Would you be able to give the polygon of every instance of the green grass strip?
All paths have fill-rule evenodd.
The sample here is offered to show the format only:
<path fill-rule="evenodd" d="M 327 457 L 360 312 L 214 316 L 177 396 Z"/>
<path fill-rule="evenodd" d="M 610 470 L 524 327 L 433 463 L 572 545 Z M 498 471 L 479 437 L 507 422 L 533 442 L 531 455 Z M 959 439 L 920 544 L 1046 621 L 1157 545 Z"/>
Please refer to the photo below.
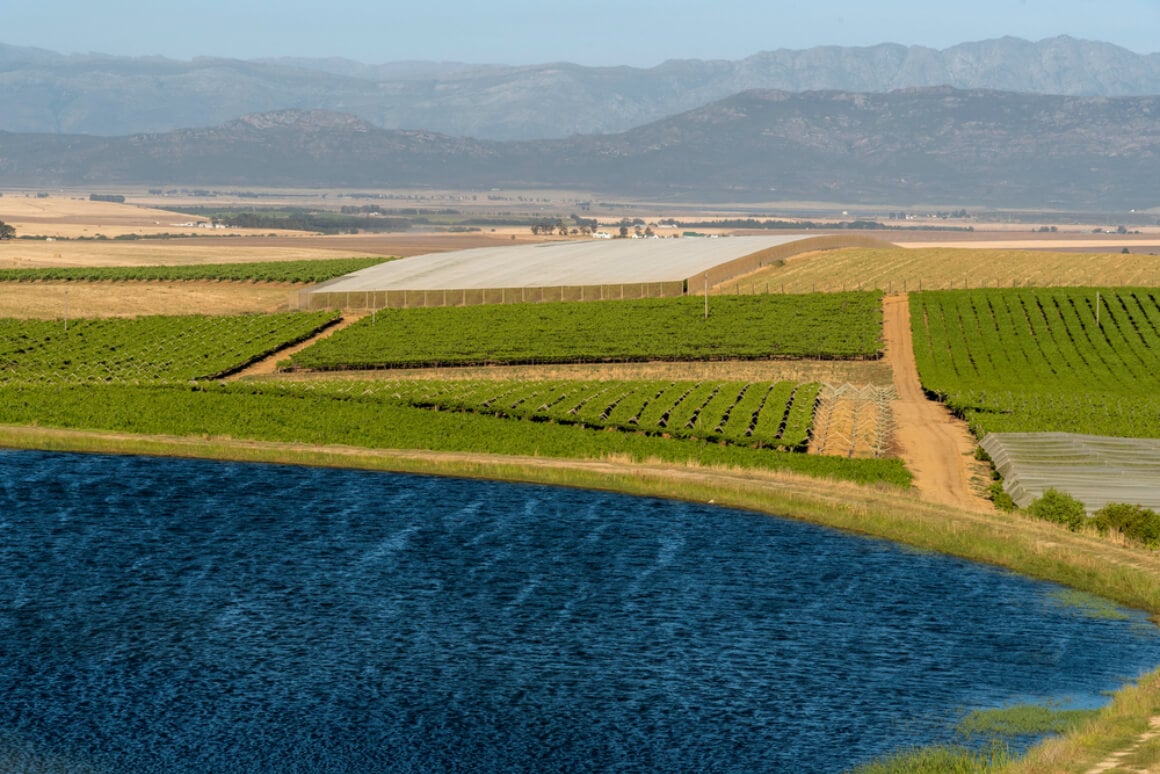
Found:
<path fill-rule="evenodd" d="M 383 257 L 353 258 L 243 263 L 230 263 L 164 266 L 8 269 L 0 271 L 0 282 L 31 282 L 54 281 L 86 282 L 103 281 L 219 281 L 309 284 L 322 282 L 376 265 L 392 259 Z"/>

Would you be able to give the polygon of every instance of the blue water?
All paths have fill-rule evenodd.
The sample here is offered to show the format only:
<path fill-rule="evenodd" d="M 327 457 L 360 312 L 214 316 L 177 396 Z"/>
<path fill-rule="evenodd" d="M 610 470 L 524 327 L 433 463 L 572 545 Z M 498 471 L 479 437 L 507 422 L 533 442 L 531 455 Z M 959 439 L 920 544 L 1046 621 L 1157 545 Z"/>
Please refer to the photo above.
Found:
<path fill-rule="evenodd" d="M 0 769 L 45 772 L 528 772 L 631 771 L 698 772 L 837 771 L 895 748 L 954 739 L 953 724 L 964 710 L 1028 700 L 1102 704 L 1102 694 L 1160 664 L 1160 637 L 1139 613 L 1120 621 L 1093 617 L 1057 601 L 1054 587 L 981 566 L 758 514 L 585 491 L 349 471 L 159 459 L 0 452 Z"/>

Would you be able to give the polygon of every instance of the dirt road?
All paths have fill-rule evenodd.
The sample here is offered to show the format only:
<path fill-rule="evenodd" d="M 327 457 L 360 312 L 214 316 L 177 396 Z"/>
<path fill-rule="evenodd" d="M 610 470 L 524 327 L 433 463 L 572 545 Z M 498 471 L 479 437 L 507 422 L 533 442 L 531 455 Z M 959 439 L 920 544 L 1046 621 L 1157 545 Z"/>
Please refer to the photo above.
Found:
<path fill-rule="evenodd" d="M 913 474 L 915 487 L 923 498 L 931 502 L 973 510 L 991 510 L 991 504 L 975 492 L 971 482 L 977 468 L 973 455 L 975 443 L 965 424 L 953 417 L 945 407 L 926 398 L 921 386 L 913 352 L 908 295 L 886 296 L 884 303 L 885 358 L 893 369 L 896 400 L 891 404 L 895 424 L 894 437 L 897 451 Z"/>

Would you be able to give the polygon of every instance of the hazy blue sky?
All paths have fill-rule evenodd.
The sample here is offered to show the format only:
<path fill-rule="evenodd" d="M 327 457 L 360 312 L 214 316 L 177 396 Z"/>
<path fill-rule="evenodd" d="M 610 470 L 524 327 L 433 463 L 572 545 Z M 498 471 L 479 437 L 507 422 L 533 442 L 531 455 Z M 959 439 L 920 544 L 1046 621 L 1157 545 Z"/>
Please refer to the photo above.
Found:
<path fill-rule="evenodd" d="M 807 48 L 819 44 L 860 45 L 894 42 L 944 48 L 958 43 L 1011 35 L 1033 40 L 1062 35 L 1111 42 L 1141 53 L 1160 52 L 1160 0 L 959 0 L 950 3 L 921 0 L 823 0 L 786 2 L 751 0 L 601 0 L 542 2 L 534 0 L 446 0 L 442 2 L 362 0 L 203 0 L 193 4 L 151 0 L 115 0 L 110 4 L 87 0 L 4 0 L 0 42 L 71 53 L 92 51 L 121 55 L 161 55 L 184 59 L 199 55 L 251 58 L 274 56 L 345 57 L 371 63 L 413 59 L 521 64 L 560 61 L 588 64 L 652 66 L 670 58 L 741 58 L 762 50 Z"/>

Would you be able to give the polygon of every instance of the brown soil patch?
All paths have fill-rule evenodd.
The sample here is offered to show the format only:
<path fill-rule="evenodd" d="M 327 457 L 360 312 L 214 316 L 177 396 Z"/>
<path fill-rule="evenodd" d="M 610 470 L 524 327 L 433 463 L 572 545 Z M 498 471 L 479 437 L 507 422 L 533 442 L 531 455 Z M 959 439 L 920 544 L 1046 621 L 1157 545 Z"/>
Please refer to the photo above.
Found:
<path fill-rule="evenodd" d="M 0 283 L 0 317 L 51 319 L 94 317 L 124 317 L 153 315 L 266 313 L 285 310 L 295 285 L 221 282 L 141 282 L 75 283 L 70 282 L 20 283 Z"/>
<path fill-rule="evenodd" d="M 234 381 L 242 378 L 272 374 L 276 372 L 278 363 L 307 348 L 321 340 L 329 337 L 338 331 L 355 323 L 361 317 L 355 316 L 345 316 L 336 323 L 299 344 L 284 348 L 272 355 L 246 368 L 230 377 L 227 381 Z"/>
<path fill-rule="evenodd" d="M 891 407 L 894 420 L 894 437 L 896 449 L 914 476 L 914 485 L 923 498 L 932 502 L 977 511 L 990 511 L 993 507 L 975 491 L 980 485 L 980 464 L 974 458 L 975 441 L 964 423 L 954 418 L 945 407 L 926 398 L 922 389 L 913 353 L 908 296 L 888 296 L 884 303 L 884 328 L 886 360 L 893 368 L 896 398 Z"/>

